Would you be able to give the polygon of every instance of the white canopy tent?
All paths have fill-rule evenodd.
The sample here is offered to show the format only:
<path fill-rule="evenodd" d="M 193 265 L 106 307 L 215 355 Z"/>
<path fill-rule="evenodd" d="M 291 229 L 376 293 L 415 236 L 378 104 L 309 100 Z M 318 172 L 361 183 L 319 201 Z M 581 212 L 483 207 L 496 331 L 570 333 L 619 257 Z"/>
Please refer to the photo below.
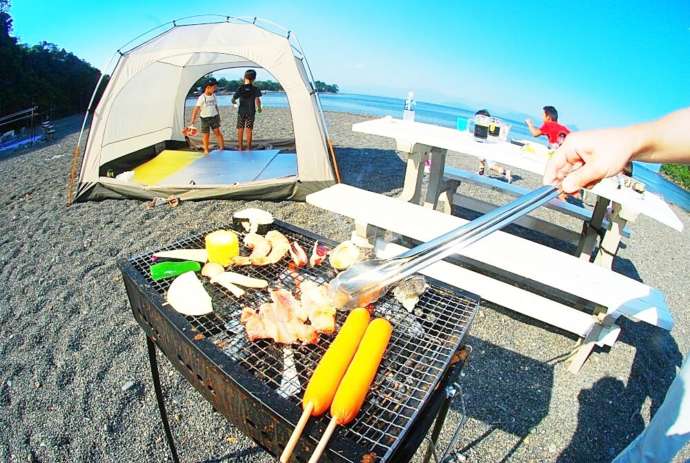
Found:
<path fill-rule="evenodd" d="M 81 159 L 76 200 L 122 197 L 149 198 L 177 194 L 190 199 L 215 198 L 236 198 L 301 199 L 307 194 L 335 183 L 337 174 L 335 159 L 329 149 L 326 126 L 308 65 L 295 36 L 290 31 L 276 32 L 268 29 L 271 23 L 228 17 L 219 22 L 185 24 L 182 19 L 171 22 L 165 32 L 125 50 L 118 50 L 119 57 L 106 87 L 94 112 L 87 142 Z M 219 70 L 240 67 L 263 68 L 274 76 L 286 92 L 293 123 L 297 164 L 297 177 L 257 181 L 236 185 L 198 185 L 175 188 L 137 185 L 112 178 L 105 171 L 118 173 L 118 167 L 131 164 L 132 160 L 148 160 L 170 144 L 183 142 L 185 100 L 192 85 L 204 75 Z"/>

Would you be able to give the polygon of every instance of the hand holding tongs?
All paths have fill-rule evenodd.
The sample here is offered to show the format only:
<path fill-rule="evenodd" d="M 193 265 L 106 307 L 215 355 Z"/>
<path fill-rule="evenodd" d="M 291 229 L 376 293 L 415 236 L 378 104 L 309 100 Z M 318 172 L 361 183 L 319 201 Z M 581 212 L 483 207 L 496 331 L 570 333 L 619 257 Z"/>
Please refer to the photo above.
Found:
<path fill-rule="evenodd" d="M 458 251 L 463 248 L 508 225 L 558 196 L 561 190 L 557 186 L 545 185 L 468 223 L 425 243 L 419 245 L 394 258 L 367 260 L 354 265 L 347 270 L 337 275 L 330 283 L 331 295 L 335 305 L 340 308 L 364 307 L 377 300 L 388 291 L 393 284 Z"/>

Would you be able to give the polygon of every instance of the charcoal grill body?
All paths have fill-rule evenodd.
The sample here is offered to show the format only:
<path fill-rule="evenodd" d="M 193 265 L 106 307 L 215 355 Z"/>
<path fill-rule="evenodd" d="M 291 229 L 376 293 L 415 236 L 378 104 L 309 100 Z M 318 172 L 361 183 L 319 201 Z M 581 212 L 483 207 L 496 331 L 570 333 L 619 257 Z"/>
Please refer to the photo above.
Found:
<path fill-rule="evenodd" d="M 154 386 L 165 433 L 174 461 L 178 460 L 166 413 L 158 372 L 156 348 L 160 349 L 173 365 L 215 408 L 245 434 L 274 456 L 280 455 L 300 415 L 301 409 L 298 404 L 302 394 L 289 400 L 276 393 L 275 384 L 267 384 L 266 378 L 236 361 L 211 340 L 225 334 L 219 332 L 219 323 L 181 315 L 165 303 L 163 288 L 153 283 L 142 268 L 152 252 L 139 257 L 118 261 L 134 316 L 145 332 Z M 414 409 L 399 417 L 392 421 L 397 433 L 394 439 L 385 433 L 363 430 L 339 429 L 331 440 L 321 462 L 360 462 L 365 455 L 374 456 L 376 461 L 407 461 L 417 450 L 435 417 L 444 418 L 450 400 L 444 388 L 456 379 L 464 362 L 443 358 L 432 362 L 438 371 L 422 398 L 415 398 Z M 464 318 L 449 346 L 455 354 L 461 350 L 463 340 L 478 307 L 478 297 L 458 290 L 436 281 L 430 281 L 433 291 L 455 295 L 462 302 Z M 328 423 L 328 419 L 323 417 L 310 421 L 294 452 L 292 461 L 307 462 Z M 304 246 L 316 240 L 328 246 L 334 245 L 323 238 L 284 223 L 277 222 L 276 228 Z M 173 245 L 202 247 L 203 234 Z M 310 368 L 314 367 L 323 352 L 305 351 Z M 302 383 L 310 376 L 311 371 L 304 371 L 299 378 Z M 329 341 L 322 337 L 319 349 L 325 350 Z M 394 339 L 386 355 L 390 355 L 396 344 Z M 436 429 L 432 436 L 434 441 L 438 434 Z M 216 307 L 217 294 L 212 294 Z M 344 317 L 338 316 L 339 326 Z M 435 426 L 439 431 L 442 421 Z M 278 269 L 288 267 L 282 263 Z M 241 332 L 234 335 L 245 337 Z M 381 439 L 372 437 L 381 434 Z M 330 275 L 322 275 L 324 280 Z"/>

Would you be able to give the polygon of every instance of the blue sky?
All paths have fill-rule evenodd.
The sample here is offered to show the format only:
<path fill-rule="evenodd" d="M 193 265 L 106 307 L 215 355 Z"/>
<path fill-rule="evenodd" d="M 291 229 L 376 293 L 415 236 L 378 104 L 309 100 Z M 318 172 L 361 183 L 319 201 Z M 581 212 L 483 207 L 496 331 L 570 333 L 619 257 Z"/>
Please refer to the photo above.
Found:
<path fill-rule="evenodd" d="M 583 128 L 627 124 L 649 119 L 690 104 L 690 0 L 650 2 L 634 0 L 614 2 L 448 1 L 424 2 L 341 2 L 293 0 L 289 2 L 212 2 L 161 0 L 104 2 L 51 0 L 39 2 L 14 0 L 11 8 L 15 32 L 22 41 L 32 44 L 44 40 L 58 44 L 100 68 L 115 49 L 143 31 L 167 21 L 192 14 L 212 13 L 268 18 L 297 32 L 317 79 L 339 84 L 343 91 L 401 97 L 413 89 L 419 100 L 527 113 L 537 115 L 544 104 L 556 105 L 563 121 Z"/>

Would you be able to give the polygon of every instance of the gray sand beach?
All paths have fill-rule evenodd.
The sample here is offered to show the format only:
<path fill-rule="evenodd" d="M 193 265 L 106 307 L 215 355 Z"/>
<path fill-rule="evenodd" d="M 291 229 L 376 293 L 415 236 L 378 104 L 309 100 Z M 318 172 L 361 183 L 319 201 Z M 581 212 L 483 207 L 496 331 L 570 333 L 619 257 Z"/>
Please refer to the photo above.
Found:
<path fill-rule="evenodd" d="M 58 121 L 56 141 L 0 157 L 0 347 L 0 462 L 170 461 L 153 391 L 143 333 L 132 316 L 116 260 L 164 245 L 178 237 L 229 223 L 233 212 L 246 207 L 265 208 L 276 217 L 335 240 L 348 239 L 352 222 L 304 203 L 288 202 L 232 201 L 185 202 L 178 207 L 144 208 L 144 201 L 116 200 L 82 203 L 65 209 L 65 182 L 80 120 L 75 117 Z M 690 259 L 690 216 L 674 206 L 686 229 L 681 234 L 642 215 L 631 227 L 632 233 L 615 261 L 614 270 L 664 291 L 676 323 L 672 332 L 621 319 L 622 337 L 611 350 L 596 350 L 577 376 L 568 372 L 562 358 L 572 350 L 576 339 L 489 304 L 483 304 L 467 339 L 474 351 L 462 379 L 469 419 L 457 446 L 469 462 L 516 461 L 608 462 L 640 432 L 660 403 L 683 358 L 690 349 L 690 316 L 687 263 Z M 273 458 L 240 433 L 220 415 L 159 355 L 164 393 L 182 462 L 271 462 Z M 404 168 L 391 140 L 351 132 L 351 124 L 368 118 L 344 113 L 326 113 L 345 183 L 393 196 L 401 190 Z M 283 138 L 292 132 L 286 111 L 268 110 L 257 118 L 256 138 Z M 463 185 L 460 192 L 497 203 L 509 199 L 495 192 Z M 557 213 L 541 210 L 538 214 L 564 226 L 579 229 L 578 224 Z M 447 441 L 460 416 L 458 405 L 452 409 L 442 440 Z M 533 175 L 518 171 L 516 184 L 533 187 L 541 181 Z M 449 163 L 474 169 L 477 161 L 453 155 Z M 234 115 L 223 112 L 225 135 L 234 134 Z M 687 446 L 675 461 L 690 459 Z M 553 247 L 564 245 L 532 236 Z M 513 227 L 511 233 L 526 233 Z"/>

